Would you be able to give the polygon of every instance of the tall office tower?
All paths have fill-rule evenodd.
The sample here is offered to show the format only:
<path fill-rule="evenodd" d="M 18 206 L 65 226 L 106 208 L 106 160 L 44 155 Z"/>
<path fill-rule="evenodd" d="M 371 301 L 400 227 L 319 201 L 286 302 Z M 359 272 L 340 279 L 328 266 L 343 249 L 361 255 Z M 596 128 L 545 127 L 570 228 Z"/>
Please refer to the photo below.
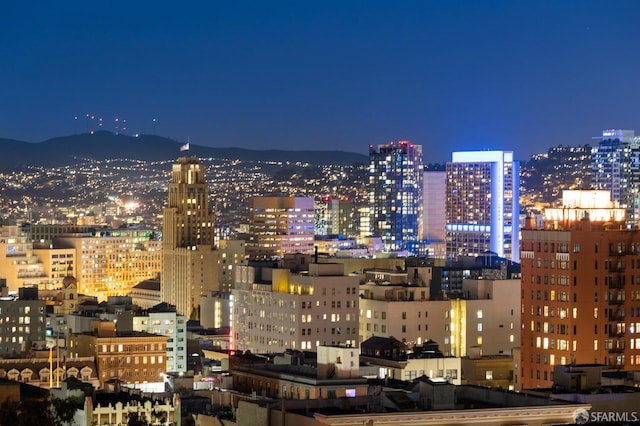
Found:
<path fill-rule="evenodd" d="M 247 252 L 252 256 L 276 256 L 281 257 L 285 255 L 298 253 L 307 254 L 314 253 L 314 199 L 310 197 L 269 197 L 255 196 L 250 199 L 250 242 L 247 246 Z"/>
<path fill-rule="evenodd" d="M 316 235 L 341 235 L 347 237 L 355 235 L 355 215 L 353 202 L 347 198 L 343 199 L 326 197 L 321 200 L 316 202 L 315 213 L 316 231 Z"/>
<path fill-rule="evenodd" d="M 222 239 L 218 248 L 219 256 L 219 288 L 224 293 L 230 293 L 233 285 L 233 281 L 234 269 L 238 266 L 247 264 L 248 260 L 246 254 L 246 249 L 247 243 L 243 240 L 236 240 Z"/>
<path fill-rule="evenodd" d="M 337 219 L 338 219 L 337 233 L 346 237 L 350 237 L 356 235 L 356 228 L 355 224 L 356 220 L 355 207 L 353 201 L 347 198 L 339 200 L 338 207 Z"/>
<path fill-rule="evenodd" d="M 446 232 L 447 258 L 454 259 L 461 255 L 479 255 L 489 251 L 517 262 L 519 257 L 519 163 L 514 161 L 512 151 L 474 151 L 472 152 L 453 152 L 451 161 L 446 164 Z"/>
<path fill-rule="evenodd" d="M 162 300 L 175 306 L 178 312 L 190 318 L 198 318 L 200 296 L 209 292 L 218 290 L 218 254 L 214 247 L 214 216 L 208 201 L 208 186 L 205 181 L 204 168 L 196 157 L 180 157 L 173 166 L 169 186 L 168 206 L 163 210 L 163 227 L 161 293 Z"/>
<path fill-rule="evenodd" d="M 429 252 L 433 257 L 442 258 L 446 257 L 445 231 L 446 225 L 445 207 L 446 203 L 446 171 L 425 171 L 423 177 L 423 239 L 428 242 Z"/>
<path fill-rule="evenodd" d="M 520 381 L 522 388 L 552 387 L 554 365 L 589 364 L 604 364 L 612 368 L 626 370 L 637 369 L 640 364 L 640 324 L 637 317 L 640 312 L 640 293 L 634 289 L 640 282 L 637 267 L 640 263 L 640 229 L 625 229 L 625 209 L 615 207 L 607 191 L 563 191 L 563 208 L 545 209 L 545 228 L 535 228 L 534 220 L 530 218 L 522 231 L 521 271 L 522 277 L 522 312 Z"/>
<path fill-rule="evenodd" d="M 592 170 L 591 177 L 593 189 L 611 190 L 612 201 L 617 202 L 626 210 L 626 223 L 628 227 L 637 227 L 640 216 L 640 145 L 635 137 L 633 130 L 603 130 L 600 143 L 591 150 Z"/>
<path fill-rule="evenodd" d="M 401 141 L 396 144 L 392 142 L 387 145 L 379 145 L 377 149 L 370 145 L 369 193 L 370 217 L 371 234 L 381 237 L 387 250 L 395 251 L 405 249 L 408 243 L 417 242 L 422 239 L 422 183 L 423 175 L 422 146 L 413 144 L 407 141 Z"/>

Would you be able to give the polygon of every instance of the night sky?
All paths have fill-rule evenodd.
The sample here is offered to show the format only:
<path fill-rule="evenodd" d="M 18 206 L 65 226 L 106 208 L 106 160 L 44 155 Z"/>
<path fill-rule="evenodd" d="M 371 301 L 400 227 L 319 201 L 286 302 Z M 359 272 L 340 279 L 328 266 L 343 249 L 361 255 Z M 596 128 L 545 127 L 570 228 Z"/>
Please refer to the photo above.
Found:
<path fill-rule="evenodd" d="M 557 144 L 572 145 L 587 144 L 605 128 L 640 129 L 640 24 L 640 1 L 372 1 L 140 1 L 5 1 L 0 8 L 0 137 L 36 142 L 97 128 L 101 117 L 104 129 L 128 134 L 153 133 L 200 145 L 265 149 L 339 149 L 366 154 L 369 146 L 406 139 L 424 146 L 425 162 L 447 162 L 453 150 L 510 149 L 520 161 Z"/>

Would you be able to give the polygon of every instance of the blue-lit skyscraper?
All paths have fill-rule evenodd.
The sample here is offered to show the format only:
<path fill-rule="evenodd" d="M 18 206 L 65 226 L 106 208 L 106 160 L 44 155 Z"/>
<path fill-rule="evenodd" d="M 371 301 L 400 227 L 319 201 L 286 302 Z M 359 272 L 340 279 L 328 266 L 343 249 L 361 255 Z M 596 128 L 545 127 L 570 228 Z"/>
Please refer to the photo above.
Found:
<path fill-rule="evenodd" d="M 452 259 L 460 255 L 480 255 L 490 251 L 498 255 L 515 261 L 519 261 L 519 163 L 513 160 L 513 153 L 509 151 L 475 151 L 471 152 L 453 152 L 451 161 L 446 164 L 446 234 L 447 256 Z"/>
<path fill-rule="evenodd" d="M 422 189 L 423 170 L 422 153 L 422 146 L 413 144 L 407 141 L 383 145 L 379 145 L 377 149 L 370 145 L 369 196 L 371 234 L 382 238 L 387 250 L 404 250 L 410 243 L 421 241 Z"/>

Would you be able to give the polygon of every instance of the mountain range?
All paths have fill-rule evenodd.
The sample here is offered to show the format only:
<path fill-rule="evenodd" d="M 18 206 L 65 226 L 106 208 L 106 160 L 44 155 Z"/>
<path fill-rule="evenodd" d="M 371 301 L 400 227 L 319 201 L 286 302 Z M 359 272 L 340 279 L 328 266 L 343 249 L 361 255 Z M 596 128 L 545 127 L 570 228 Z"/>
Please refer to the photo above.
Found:
<path fill-rule="evenodd" d="M 169 160 L 188 153 L 180 153 L 180 147 L 185 144 L 168 138 L 154 135 L 146 135 L 132 136 L 112 133 L 107 131 L 96 132 L 53 138 L 42 142 L 36 143 L 0 138 L 0 168 L 9 169 L 27 166 L 41 166 L 48 167 L 70 165 L 88 159 L 100 160 L 125 158 L 146 161 L 160 161 Z M 368 164 L 368 155 L 342 151 L 306 151 L 302 142 L 298 150 L 253 150 L 236 147 L 220 148 L 189 144 L 188 155 L 204 158 L 213 158 L 250 161 L 259 161 L 300 162 L 318 165 L 327 164 L 337 165 Z"/>

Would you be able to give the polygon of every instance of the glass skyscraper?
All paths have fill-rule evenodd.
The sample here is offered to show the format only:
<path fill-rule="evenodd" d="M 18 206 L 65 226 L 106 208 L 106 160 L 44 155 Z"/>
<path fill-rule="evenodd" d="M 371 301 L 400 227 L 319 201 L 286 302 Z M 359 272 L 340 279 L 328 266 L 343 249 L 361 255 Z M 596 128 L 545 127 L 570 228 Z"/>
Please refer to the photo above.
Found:
<path fill-rule="evenodd" d="M 600 143 L 592 148 L 591 155 L 592 172 L 591 177 L 593 189 L 611 190 L 611 200 L 620 204 L 626 211 L 626 224 L 628 228 L 637 227 L 640 219 L 640 150 L 638 141 L 633 130 L 603 130 Z"/>
<path fill-rule="evenodd" d="M 513 160 L 513 153 L 509 151 L 474 151 L 472 152 L 453 152 L 451 161 L 446 164 L 446 235 L 447 257 L 453 259 L 461 255 L 475 256 L 493 252 L 499 256 L 518 262 L 519 255 L 519 163 Z"/>
<path fill-rule="evenodd" d="M 369 194 L 370 216 L 370 231 L 372 235 L 381 237 L 387 250 L 393 251 L 406 249 L 410 243 L 421 241 L 423 163 L 422 158 L 422 146 L 412 144 L 406 140 L 376 147 L 370 146 Z"/>

